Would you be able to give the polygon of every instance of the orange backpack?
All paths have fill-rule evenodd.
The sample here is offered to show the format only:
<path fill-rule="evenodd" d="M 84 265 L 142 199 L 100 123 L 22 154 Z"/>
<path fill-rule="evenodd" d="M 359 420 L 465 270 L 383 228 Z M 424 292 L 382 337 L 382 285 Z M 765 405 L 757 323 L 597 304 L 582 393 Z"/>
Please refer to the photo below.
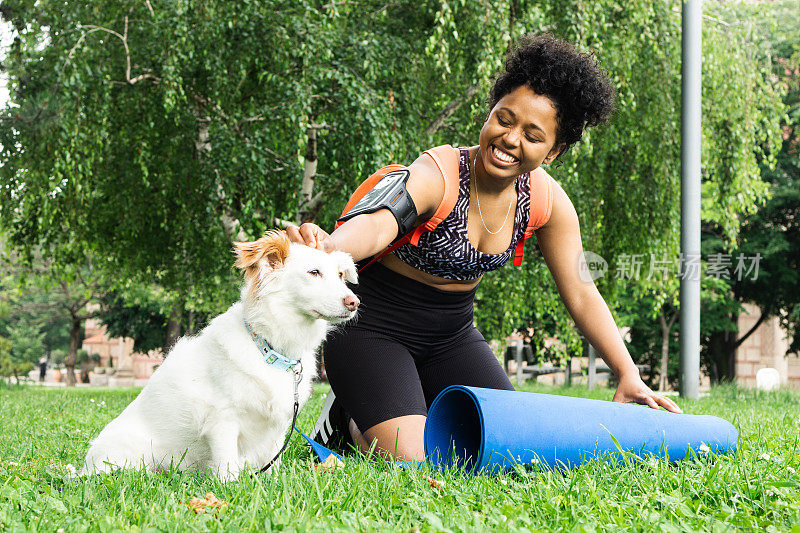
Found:
<path fill-rule="evenodd" d="M 459 170 L 460 164 L 458 151 L 450 145 L 443 145 L 422 152 L 433 159 L 444 180 L 445 190 L 442 201 L 431 218 L 392 244 L 361 268 L 363 269 L 404 245 L 409 243 L 417 247 L 422 234 L 433 230 L 450 214 L 458 198 L 459 190 Z M 532 236 L 534 231 L 544 225 L 550 218 L 553 201 L 552 178 L 540 167 L 530 173 L 530 187 L 531 195 L 529 220 L 523 237 L 517 244 L 514 255 L 514 265 L 521 265 L 524 249 L 524 240 Z M 403 165 L 393 164 L 381 168 L 365 180 L 351 196 L 342 212 L 342 217 L 349 211 L 389 172 L 405 169 Z M 345 222 L 337 221 L 335 229 Z"/>

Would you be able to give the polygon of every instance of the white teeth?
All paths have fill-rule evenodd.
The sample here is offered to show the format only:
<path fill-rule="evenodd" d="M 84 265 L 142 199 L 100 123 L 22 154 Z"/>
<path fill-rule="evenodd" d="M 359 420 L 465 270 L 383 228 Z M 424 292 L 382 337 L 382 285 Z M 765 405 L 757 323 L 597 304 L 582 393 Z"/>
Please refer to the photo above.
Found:
<path fill-rule="evenodd" d="M 500 160 L 507 163 L 511 163 L 516 161 L 516 158 L 499 150 L 498 148 L 493 146 L 493 154 Z"/>

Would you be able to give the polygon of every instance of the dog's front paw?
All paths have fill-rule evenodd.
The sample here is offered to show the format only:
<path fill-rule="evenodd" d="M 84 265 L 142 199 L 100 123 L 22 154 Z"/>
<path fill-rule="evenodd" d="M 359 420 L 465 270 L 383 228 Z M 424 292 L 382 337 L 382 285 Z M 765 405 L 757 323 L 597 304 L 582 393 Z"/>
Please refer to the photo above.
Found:
<path fill-rule="evenodd" d="M 238 465 L 234 464 L 227 464 L 219 467 L 216 472 L 220 481 L 225 482 L 229 482 L 238 479 L 241 469 Z"/>

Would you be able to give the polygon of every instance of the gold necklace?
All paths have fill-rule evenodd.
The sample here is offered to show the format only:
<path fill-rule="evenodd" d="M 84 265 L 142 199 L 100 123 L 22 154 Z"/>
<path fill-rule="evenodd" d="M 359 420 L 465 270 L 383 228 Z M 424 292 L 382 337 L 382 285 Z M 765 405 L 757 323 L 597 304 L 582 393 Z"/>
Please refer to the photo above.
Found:
<path fill-rule="evenodd" d="M 498 234 L 504 227 L 507 222 L 513 200 L 513 198 L 509 201 L 509 205 L 507 211 L 504 221 L 500 228 L 496 231 L 493 232 L 489 230 L 486 224 L 482 215 L 479 197 L 477 181 L 477 177 L 475 171 L 475 164 L 476 158 L 479 152 L 480 148 L 478 148 L 473 156 L 472 160 L 471 169 L 471 176 L 475 176 L 475 187 L 477 204 L 481 221 L 486 232 L 492 235 Z"/>

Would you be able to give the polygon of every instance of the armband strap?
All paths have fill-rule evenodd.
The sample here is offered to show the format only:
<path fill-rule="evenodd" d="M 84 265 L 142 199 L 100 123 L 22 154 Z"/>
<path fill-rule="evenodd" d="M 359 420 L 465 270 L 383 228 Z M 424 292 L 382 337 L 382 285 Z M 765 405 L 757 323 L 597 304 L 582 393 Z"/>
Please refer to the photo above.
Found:
<path fill-rule="evenodd" d="M 342 222 L 361 214 L 372 213 L 385 208 L 391 212 L 398 224 L 398 237 L 405 235 L 413 229 L 418 216 L 414 202 L 406 188 L 406 184 L 410 176 L 410 172 L 406 169 L 389 172 L 385 175 L 348 211 L 337 220 Z"/>

